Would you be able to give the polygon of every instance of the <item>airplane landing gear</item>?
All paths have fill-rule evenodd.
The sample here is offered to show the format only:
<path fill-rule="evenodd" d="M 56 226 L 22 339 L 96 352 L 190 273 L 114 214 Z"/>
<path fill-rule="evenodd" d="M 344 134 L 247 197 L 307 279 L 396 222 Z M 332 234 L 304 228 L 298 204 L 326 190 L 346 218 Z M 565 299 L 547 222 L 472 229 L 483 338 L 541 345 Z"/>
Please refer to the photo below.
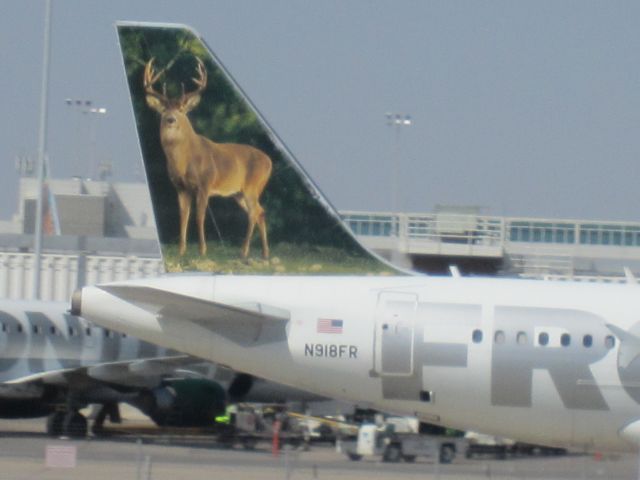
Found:
<path fill-rule="evenodd" d="M 55 411 L 47 417 L 46 430 L 47 435 L 54 437 L 58 437 L 63 435 L 63 423 L 66 412 L 62 411 Z"/>
<path fill-rule="evenodd" d="M 104 435 L 104 430 L 103 426 L 106 419 L 108 416 L 112 423 L 121 423 L 121 418 L 118 403 L 107 403 L 102 405 L 101 405 L 96 416 L 95 416 L 91 430 L 94 435 L 99 436 Z"/>
<path fill-rule="evenodd" d="M 70 411 L 56 411 L 49 415 L 47 419 L 47 434 L 52 437 L 67 436 L 71 438 L 84 438 L 87 434 L 87 419 L 75 409 Z"/>
<path fill-rule="evenodd" d="M 88 424 L 85 416 L 76 411 L 69 411 L 65 416 L 63 423 L 63 434 L 71 438 L 83 438 L 87 436 L 87 426 Z"/>

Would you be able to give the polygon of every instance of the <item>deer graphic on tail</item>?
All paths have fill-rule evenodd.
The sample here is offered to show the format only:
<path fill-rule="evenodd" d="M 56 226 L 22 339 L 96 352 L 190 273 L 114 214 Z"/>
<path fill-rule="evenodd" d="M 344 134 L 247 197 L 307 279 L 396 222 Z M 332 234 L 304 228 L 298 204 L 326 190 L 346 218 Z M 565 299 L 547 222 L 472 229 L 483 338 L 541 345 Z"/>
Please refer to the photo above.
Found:
<path fill-rule="evenodd" d="M 249 145 L 226 143 L 217 143 L 195 132 L 187 114 L 198 105 L 207 83 L 207 72 L 202 60 L 197 59 L 197 77 L 191 78 L 197 88 L 189 93 L 184 91 L 179 98 L 169 99 L 164 85 L 162 94 L 156 91 L 154 85 L 164 73 L 166 69 L 155 72 L 153 58 L 146 63 L 143 82 L 148 106 L 160 114 L 160 140 L 166 158 L 169 177 L 177 192 L 180 215 L 180 230 L 179 255 L 185 254 L 188 227 L 191 209 L 194 199 L 196 206 L 196 221 L 198 229 L 200 255 L 205 255 L 207 249 L 204 225 L 209 198 L 213 196 L 233 197 L 246 213 L 248 220 L 247 233 L 240 252 L 245 259 L 249 256 L 250 245 L 254 230 L 257 224 L 260 234 L 263 258 L 269 258 L 265 211 L 260 202 L 260 197 L 271 175 L 272 161 L 265 153 Z"/>

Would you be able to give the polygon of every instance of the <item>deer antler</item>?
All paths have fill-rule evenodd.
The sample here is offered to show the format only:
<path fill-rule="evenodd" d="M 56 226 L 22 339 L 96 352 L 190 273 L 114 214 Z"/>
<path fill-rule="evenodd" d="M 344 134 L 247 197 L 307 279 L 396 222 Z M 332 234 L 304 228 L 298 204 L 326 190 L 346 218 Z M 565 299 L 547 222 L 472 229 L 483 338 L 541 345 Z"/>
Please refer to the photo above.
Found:
<path fill-rule="evenodd" d="M 183 91 L 181 100 L 181 104 L 184 105 L 190 98 L 200 94 L 206 87 L 207 83 L 207 73 L 204 64 L 200 58 L 196 57 L 197 63 L 197 71 L 198 77 L 192 77 L 192 80 L 197 87 L 193 92 L 185 93 L 183 84 Z"/>
<path fill-rule="evenodd" d="M 153 66 L 154 58 L 152 58 L 145 64 L 144 75 L 144 79 L 143 83 L 146 94 L 154 97 L 164 103 L 168 102 L 167 101 L 166 92 L 166 88 L 163 88 L 164 94 L 161 94 L 155 90 L 153 86 L 166 71 L 166 67 L 158 72 L 156 73 Z"/>

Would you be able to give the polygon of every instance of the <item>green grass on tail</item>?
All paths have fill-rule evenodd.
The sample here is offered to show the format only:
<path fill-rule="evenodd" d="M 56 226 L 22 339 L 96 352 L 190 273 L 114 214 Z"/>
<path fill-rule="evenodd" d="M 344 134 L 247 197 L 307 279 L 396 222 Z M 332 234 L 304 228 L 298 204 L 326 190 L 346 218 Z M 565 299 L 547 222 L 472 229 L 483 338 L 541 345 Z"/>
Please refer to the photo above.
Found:
<path fill-rule="evenodd" d="M 260 247 L 252 247 L 249 259 L 243 260 L 240 254 L 240 247 L 233 245 L 221 245 L 213 241 L 207 243 L 207 254 L 203 257 L 199 256 L 197 244 L 189 244 L 183 257 L 178 256 L 178 248 L 176 244 L 164 245 L 162 249 L 168 272 L 197 271 L 205 271 L 230 274 L 295 275 L 311 274 L 320 275 L 342 274 L 347 275 L 369 274 L 374 275 L 389 275 L 394 273 L 391 269 L 374 259 L 356 256 L 334 247 L 297 245 L 282 243 L 271 246 L 270 260 L 262 260 Z"/>

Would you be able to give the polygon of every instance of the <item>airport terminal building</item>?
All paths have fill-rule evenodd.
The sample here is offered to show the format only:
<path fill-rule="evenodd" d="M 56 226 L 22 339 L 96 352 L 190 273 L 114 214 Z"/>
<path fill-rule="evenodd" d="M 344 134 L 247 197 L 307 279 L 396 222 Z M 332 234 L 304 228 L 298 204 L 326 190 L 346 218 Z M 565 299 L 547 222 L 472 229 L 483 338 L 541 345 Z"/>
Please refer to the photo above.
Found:
<path fill-rule="evenodd" d="M 363 244 L 401 266 L 433 274 L 448 274 L 450 266 L 455 265 L 463 275 L 497 275 L 528 278 L 618 282 L 627 281 L 624 269 L 640 274 L 640 222 L 622 222 L 483 216 L 478 208 L 437 206 L 432 213 L 396 213 L 353 211 L 341 211 L 342 218 Z M 66 180 L 49 180 L 49 203 L 56 205 L 51 231 L 43 237 L 43 251 L 41 265 L 41 296 L 43 300 L 67 300 L 77 287 L 89 284 L 157 275 L 164 270 L 160 255 L 147 186 L 142 183 L 117 183 L 74 178 Z M 36 178 L 24 177 L 20 179 L 18 210 L 10 221 L 0 221 L 0 296 L 13 299 L 30 298 L 32 290 L 34 255 L 33 249 L 37 188 Z"/>

